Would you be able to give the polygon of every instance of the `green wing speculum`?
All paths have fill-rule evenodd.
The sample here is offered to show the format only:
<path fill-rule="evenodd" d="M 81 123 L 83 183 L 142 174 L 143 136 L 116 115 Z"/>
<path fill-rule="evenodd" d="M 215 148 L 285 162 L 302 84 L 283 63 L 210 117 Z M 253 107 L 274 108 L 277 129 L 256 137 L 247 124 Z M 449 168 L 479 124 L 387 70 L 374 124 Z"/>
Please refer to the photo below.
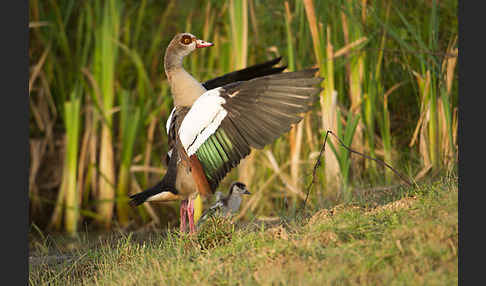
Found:
<path fill-rule="evenodd" d="M 225 118 L 222 122 L 220 126 L 199 148 L 196 152 L 196 154 L 202 166 L 208 181 L 213 191 L 215 190 L 220 182 L 231 169 L 238 165 L 241 159 L 247 156 L 250 152 L 250 148 L 248 144 L 235 127 L 229 118 Z"/>

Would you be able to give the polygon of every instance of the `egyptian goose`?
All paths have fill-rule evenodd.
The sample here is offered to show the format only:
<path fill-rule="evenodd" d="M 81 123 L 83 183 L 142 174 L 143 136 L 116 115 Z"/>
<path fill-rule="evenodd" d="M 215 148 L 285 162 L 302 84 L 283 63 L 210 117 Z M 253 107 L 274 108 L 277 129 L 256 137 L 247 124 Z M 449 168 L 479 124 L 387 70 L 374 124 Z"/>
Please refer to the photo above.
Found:
<path fill-rule="evenodd" d="M 248 190 L 245 184 L 238 182 L 233 182 L 231 185 L 227 196 L 224 196 L 222 192 L 215 192 L 215 203 L 210 207 L 204 211 L 199 221 L 198 220 L 198 225 L 203 223 L 205 221 L 212 215 L 218 212 L 224 216 L 229 216 L 235 214 L 239 210 L 242 200 L 242 195 L 249 195 L 251 194 Z"/>
<path fill-rule="evenodd" d="M 131 205 L 138 205 L 149 200 L 160 200 L 165 201 L 182 200 L 180 209 L 181 219 L 181 230 L 185 231 L 185 217 L 189 219 L 190 232 L 194 232 L 194 200 L 198 194 L 207 197 L 213 194 L 220 182 L 230 170 L 239 164 L 240 160 L 247 156 L 253 148 L 260 149 L 271 143 L 302 119 L 301 115 L 310 109 L 321 89 L 319 85 L 323 78 L 314 76 L 318 69 L 310 69 L 294 72 L 283 73 L 268 65 L 264 69 L 254 68 L 261 71 L 260 74 L 250 72 L 238 71 L 201 84 L 183 69 L 182 59 L 198 48 L 213 46 L 213 44 L 203 41 L 188 33 L 181 33 L 174 37 L 167 48 L 164 59 L 164 68 L 170 85 L 175 107 L 170 114 L 166 124 L 168 135 L 168 169 L 163 179 L 152 188 L 131 196 Z"/>

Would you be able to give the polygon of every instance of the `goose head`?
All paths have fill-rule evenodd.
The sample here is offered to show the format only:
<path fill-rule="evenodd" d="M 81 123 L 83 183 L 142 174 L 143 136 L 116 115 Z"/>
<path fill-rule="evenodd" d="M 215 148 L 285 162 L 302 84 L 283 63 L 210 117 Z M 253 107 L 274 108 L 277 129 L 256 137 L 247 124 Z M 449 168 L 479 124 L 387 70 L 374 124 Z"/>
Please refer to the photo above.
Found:
<path fill-rule="evenodd" d="M 165 69 L 170 69 L 174 63 L 176 64 L 182 61 L 182 58 L 188 55 L 195 50 L 201 48 L 213 46 L 214 44 L 197 38 L 197 37 L 190 33 L 180 33 L 176 34 L 169 44 L 166 50 L 164 58 Z"/>

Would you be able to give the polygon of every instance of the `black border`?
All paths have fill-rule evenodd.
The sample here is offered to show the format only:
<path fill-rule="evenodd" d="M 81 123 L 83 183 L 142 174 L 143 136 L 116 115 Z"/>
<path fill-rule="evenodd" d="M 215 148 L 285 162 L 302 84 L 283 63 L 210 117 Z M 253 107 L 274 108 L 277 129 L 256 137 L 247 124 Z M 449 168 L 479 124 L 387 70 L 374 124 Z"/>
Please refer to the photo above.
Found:
<path fill-rule="evenodd" d="M 28 285 L 28 198 L 29 164 L 29 113 L 28 90 L 29 67 L 28 48 L 28 21 L 29 5 L 28 1 L 12 1 L 3 3 L 1 11 L 0 22 L 2 33 L 1 55 L 2 87 L 0 121 L 2 125 L 2 138 L 1 143 L 2 157 L 2 194 L 0 218 L 2 233 L 2 255 L 4 266 L 1 272 L 4 283 L 11 285 Z"/>
<path fill-rule="evenodd" d="M 469 74 L 465 64 L 466 55 L 471 59 L 485 52 L 482 36 L 477 35 L 484 35 L 484 23 L 479 24 L 484 17 L 484 10 L 477 4 L 476 14 L 472 15 L 474 10 L 470 4 L 481 2 L 468 1 L 469 11 L 465 11 L 464 1 L 458 0 L 458 52 L 459 95 L 458 100 L 458 156 L 459 160 L 458 167 L 458 194 L 459 198 L 458 225 L 458 249 L 458 279 L 459 285 L 474 285 L 476 281 L 481 281 L 480 273 L 485 271 L 482 262 L 483 257 L 472 258 L 472 254 L 479 253 L 475 248 L 483 242 L 482 230 L 484 225 L 484 216 L 481 212 L 484 208 L 484 201 L 478 197 L 484 192 L 482 187 L 484 183 L 480 181 L 472 182 L 472 178 L 481 178 L 483 168 L 473 166 L 465 167 L 466 162 L 471 160 L 468 155 L 474 154 L 470 144 L 474 141 L 478 145 L 476 151 L 480 149 L 483 142 L 481 135 L 485 121 L 483 117 L 485 113 L 483 109 L 485 105 L 479 102 L 480 98 L 484 96 L 485 90 L 483 85 L 484 81 L 484 61 L 477 59 L 469 60 Z M 466 135 L 472 136 L 477 135 L 477 140 L 469 140 L 467 151 L 464 145 Z M 466 49 L 464 40 L 466 31 L 469 35 L 470 43 L 475 42 Z M 466 30 L 465 24 L 467 19 L 471 23 Z M 471 63 L 476 63 L 476 67 L 471 67 Z M 475 237 L 478 243 L 471 242 Z M 466 76 L 468 85 L 464 85 Z M 477 202 L 475 207 L 471 202 Z M 469 237 L 466 229 L 469 229 Z M 469 224 L 469 228 L 465 225 Z"/>

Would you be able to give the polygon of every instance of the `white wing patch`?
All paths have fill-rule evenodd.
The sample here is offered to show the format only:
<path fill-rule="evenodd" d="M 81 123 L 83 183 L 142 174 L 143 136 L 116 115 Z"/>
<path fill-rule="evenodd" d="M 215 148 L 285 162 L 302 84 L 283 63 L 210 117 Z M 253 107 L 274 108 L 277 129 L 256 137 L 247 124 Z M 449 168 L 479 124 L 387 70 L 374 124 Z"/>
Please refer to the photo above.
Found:
<path fill-rule="evenodd" d="M 166 131 L 168 135 L 169 133 L 170 126 L 172 119 L 173 115 L 176 109 L 174 108 L 176 107 L 174 107 L 171 112 L 167 120 L 166 125 Z"/>
<path fill-rule="evenodd" d="M 194 103 L 182 122 L 178 133 L 182 144 L 186 151 L 188 156 L 190 156 L 195 153 L 198 149 L 217 129 L 227 114 L 227 111 L 221 106 L 226 102 L 224 98 L 220 97 L 220 93 L 221 87 L 219 87 L 208 91 L 201 95 Z"/>

